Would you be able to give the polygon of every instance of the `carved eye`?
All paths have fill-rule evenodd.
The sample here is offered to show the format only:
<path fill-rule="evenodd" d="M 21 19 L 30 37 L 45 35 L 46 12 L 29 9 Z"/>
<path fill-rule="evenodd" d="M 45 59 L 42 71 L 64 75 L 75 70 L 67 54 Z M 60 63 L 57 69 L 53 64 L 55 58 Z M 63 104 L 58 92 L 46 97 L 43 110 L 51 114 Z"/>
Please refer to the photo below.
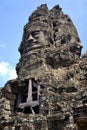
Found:
<path fill-rule="evenodd" d="M 32 32 L 31 34 L 34 38 L 38 38 L 38 33 L 40 32 L 37 31 Z"/>

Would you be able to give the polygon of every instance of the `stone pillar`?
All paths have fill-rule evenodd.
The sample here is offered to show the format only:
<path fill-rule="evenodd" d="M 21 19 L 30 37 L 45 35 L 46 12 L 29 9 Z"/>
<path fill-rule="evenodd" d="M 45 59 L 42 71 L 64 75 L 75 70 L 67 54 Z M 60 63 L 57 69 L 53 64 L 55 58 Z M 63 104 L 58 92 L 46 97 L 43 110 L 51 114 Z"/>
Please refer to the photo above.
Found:
<path fill-rule="evenodd" d="M 33 80 L 29 79 L 28 90 L 28 95 L 27 102 L 33 101 L 32 100 L 32 81 Z"/>

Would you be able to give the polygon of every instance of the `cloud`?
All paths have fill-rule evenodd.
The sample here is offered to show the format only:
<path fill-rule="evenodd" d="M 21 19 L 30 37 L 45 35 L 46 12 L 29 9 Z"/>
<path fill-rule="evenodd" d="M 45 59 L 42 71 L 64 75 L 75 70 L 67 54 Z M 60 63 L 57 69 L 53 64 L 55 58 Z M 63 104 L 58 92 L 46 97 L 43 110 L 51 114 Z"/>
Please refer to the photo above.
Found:
<path fill-rule="evenodd" d="M 17 76 L 15 68 L 13 67 L 7 62 L 2 61 L 1 63 L 0 61 L 0 78 L 1 82 L 0 80 L 0 86 L 2 86 L 9 80 L 17 78 Z"/>
<path fill-rule="evenodd" d="M 0 75 L 4 76 L 5 75 L 9 72 L 9 64 L 6 62 L 2 61 L 0 64 Z"/>
<path fill-rule="evenodd" d="M 14 79 L 18 77 L 17 76 L 15 68 L 13 68 L 9 73 L 9 77 L 10 79 Z"/>

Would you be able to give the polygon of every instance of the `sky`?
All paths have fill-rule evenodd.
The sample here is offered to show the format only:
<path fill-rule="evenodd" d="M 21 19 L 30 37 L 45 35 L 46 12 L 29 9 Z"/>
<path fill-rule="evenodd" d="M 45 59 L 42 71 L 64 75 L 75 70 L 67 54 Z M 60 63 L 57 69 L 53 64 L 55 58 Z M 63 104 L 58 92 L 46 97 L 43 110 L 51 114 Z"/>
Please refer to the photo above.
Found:
<path fill-rule="evenodd" d="M 42 4 L 47 4 L 49 9 L 53 8 L 56 5 L 60 5 L 60 6 L 65 14 L 68 14 L 72 20 L 74 24 L 77 29 L 81 41 L 82 47 L 83 45 L 82 53 L 86 52 L 87 48 L 86 44 L 87 40 L 87 24 L 87 0 L 1 0 L 0 3 L 0 87 L 3 87 L 6 82 L 11 79 L 13 79 L 17 77 L 15 69 L 17 63 L 18 63 L 20 56 L 19 51 L 18 53 L 18 48 L 21 42 L 23 33 L 23 29 L 24 25 L 28 22 L 28 19 L 31 14 L 36 8 Z"/>

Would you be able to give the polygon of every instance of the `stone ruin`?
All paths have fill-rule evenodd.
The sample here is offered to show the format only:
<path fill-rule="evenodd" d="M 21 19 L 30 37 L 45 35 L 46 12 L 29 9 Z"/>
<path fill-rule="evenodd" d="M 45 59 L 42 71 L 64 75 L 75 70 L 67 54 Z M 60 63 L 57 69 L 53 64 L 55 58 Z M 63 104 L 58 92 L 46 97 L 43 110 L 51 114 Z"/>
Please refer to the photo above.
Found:
<path fill-rule="evenodd" d="M 19 49 L 20 55 L 20 59 L 18 64 L 16 65 L 16 69 L 18 78 L 13 80 L 8 81 L 5 85 L 0 91 L 0 130 L 59 130 L 87 130 L 87 52 L 81 56 L 81 52 L 82 46 L 76 29 L 74 25 L 69 16 L 63 13 L 61 8 L 58 5 L 53 8 L 50 11 L 45 3 L 39 7 L 33 12 L 29 18 L 28 23 L 24 27 L 23 37 Z"/>

